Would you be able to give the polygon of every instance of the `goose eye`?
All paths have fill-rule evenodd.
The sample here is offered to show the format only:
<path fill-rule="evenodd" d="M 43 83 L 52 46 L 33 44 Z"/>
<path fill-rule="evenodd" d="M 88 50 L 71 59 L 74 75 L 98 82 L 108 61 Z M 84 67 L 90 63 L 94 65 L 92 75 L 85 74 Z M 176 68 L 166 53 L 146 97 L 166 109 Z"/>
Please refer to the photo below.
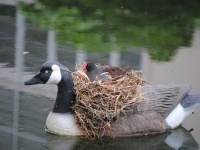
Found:
<path fill-rule="evenodd" d="M 46 69 L 44 73 L 47 74 L 50 72 L 47 70 Z"/>

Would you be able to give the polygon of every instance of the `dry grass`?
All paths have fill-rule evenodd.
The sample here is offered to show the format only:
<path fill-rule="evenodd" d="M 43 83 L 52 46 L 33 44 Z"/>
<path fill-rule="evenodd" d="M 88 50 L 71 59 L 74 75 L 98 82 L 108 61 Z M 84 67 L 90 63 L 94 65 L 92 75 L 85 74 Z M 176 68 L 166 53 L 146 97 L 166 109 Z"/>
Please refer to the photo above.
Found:
<path fill-rule="evenodd" d="M 143 84 L 143 80 L 139 76 L 140 73 L 132 70 L 125 75 L 121 78 L 115 81 L 109 81 L 101 83 L 97 82 L 90 82 L 88 78 L 80 71 L 73 72 L 72 75 L 74 82 L 74 90 L 76 94 L 76 102 L 73 108 L 76 118 L 77 122 L 82 128 L 86 137 L 90 138 L 101 137 L 104 135 L 104 131 L 108 130 L 112 130 L 111 125 L 114 121 L 116 121 L 118 117 L 122 114 L 125 107 L 136 104 L 138 102 L 140 95 L 138 87 Z"/>

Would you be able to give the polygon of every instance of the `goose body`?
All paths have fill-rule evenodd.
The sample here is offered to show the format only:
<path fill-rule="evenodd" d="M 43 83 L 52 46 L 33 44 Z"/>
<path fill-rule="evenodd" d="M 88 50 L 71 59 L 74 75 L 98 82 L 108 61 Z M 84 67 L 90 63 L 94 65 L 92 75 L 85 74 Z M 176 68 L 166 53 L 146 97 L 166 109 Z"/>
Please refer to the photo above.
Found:
<path fill-rule="evenodd" d="M 200 103 L 200 95 L 189 95 L 188 93 L 190 90 L 190 86 L 186 85 L 179 85 L 171 84 L 169 85 L 150 85 L 141 87 L 140 90 L 143 96 L 143 98 L 139 104 L 132 106 L 125 111 L 127 117 L 120 117 L 116 122 L 112 124 L 113 131 L 106 131 L 104 135 L 111 136 L 121 136 L 143 134 L 149 134 L 153 133 L 164 132 L 175 128 L 180 125 L 185 118 L 195 110 Z M 45 84 L 54 84 L 58 86 L 57 96 L 53 110 L 49 114 L 46 121 L 46 130 L 52 133 L 62 135 L 81 135 L 83 134 L 80 126 L 76 123 L 74 115 L 71 109 L 72 104 L 75 103 L 75 95 L 73 91 L 73 81 L 70 73 L 66 70 L 64 66 L 57 62 L 50 61 L 43 64 L 39 73 L 29 80 L 25 81 L 24 85 Z"/>

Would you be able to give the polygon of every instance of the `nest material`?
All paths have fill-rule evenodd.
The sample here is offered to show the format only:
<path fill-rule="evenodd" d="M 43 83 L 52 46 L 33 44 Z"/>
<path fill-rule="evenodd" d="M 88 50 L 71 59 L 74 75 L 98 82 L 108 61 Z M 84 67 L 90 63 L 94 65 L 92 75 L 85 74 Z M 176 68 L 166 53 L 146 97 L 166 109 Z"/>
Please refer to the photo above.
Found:
<path fill-rule="evenodd" d="M 143 84 L 143 80 L 139 77 L 139 73 L 132 70 L 125 75 L 121 78 L 115 81 L 109 81 L 101 83 L 97 82 L 90 82 L 86 75 L 80 71 L 73 72 L 72 75 L 74 82 L 74 90 L 76 94 L 76 102 L 72 108 L 74 111 L 77 122 L 82 128 L 86 137 L 93 138 L 97 137 L 99 138 L 103 136 L 105 131 L 112 130 L 111 124 L 116 121 L 118 117 L 122 115 L 125 107 L 136 104 L 139 100 L 140 95 L 138 87 Z"/>

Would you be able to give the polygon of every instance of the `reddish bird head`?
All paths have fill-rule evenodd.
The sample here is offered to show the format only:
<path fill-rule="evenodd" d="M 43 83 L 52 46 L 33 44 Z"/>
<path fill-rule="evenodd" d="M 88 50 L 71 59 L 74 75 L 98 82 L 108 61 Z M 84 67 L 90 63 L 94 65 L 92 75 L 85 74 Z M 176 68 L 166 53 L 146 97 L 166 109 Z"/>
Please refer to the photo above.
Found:
<path fill-rule="evenodd" d="M 88 63 L 84 62 L 82 69 L 82 71 L 86 73 L 86 74 L 90 80 L 90 81 L 94 81 L 96 77 L 100 75 L 101 73 L 99 69 L 98 69 L 94 63 Z"/>

